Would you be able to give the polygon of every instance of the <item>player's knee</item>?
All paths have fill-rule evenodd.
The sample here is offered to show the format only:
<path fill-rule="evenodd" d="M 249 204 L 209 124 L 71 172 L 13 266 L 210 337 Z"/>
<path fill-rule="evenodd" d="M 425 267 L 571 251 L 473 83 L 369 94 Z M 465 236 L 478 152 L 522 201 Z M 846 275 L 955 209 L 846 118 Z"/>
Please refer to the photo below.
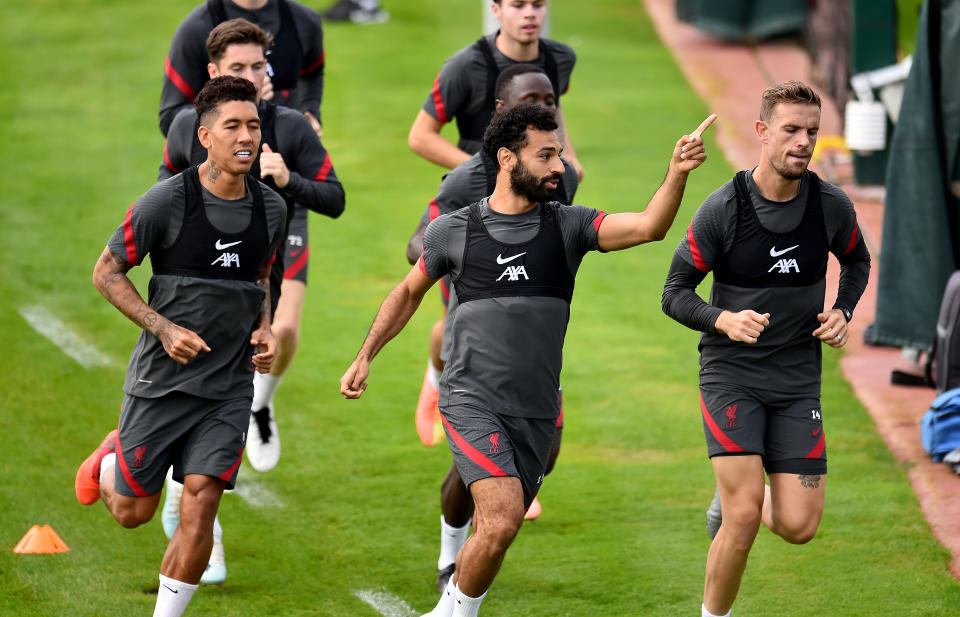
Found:
<path fill-rule="evenodd" d="M 522 512 L 519 517 L 500 517 L 489 526 L 487 533 L 488 546 L 494 551 L 499 552 L 505 552 L 511 544 L 516 536 L 523 521 Z"/>
<path fill-rule="evenodd" d="M 777 521 L 776 531 L 779 536 L 788 542 L 794 544 L 805 544 L 812 540 L 815 536 L 819 526 L 819 516 L 815 517 L 794 518 L 783 521 Z"/>
<path fill-rule="evenodd" d="M 734 504 L 723 503 L 723 524 L 726 534 L 737 543 L 749 547 L 756 536 L 762 521 L 762 508 L 754 503 Z"/>
<path fill-rule="evenodd" d="M 114 504 L 111 512 L 116 521 L 124 528 L 131 529 L 138 527 L 150 521 L 153 515 L 153 510 L 147 510 L 142 508 L 138 508 L 136 502 L 129 504 L 125 503 L 121 504 Z"/>

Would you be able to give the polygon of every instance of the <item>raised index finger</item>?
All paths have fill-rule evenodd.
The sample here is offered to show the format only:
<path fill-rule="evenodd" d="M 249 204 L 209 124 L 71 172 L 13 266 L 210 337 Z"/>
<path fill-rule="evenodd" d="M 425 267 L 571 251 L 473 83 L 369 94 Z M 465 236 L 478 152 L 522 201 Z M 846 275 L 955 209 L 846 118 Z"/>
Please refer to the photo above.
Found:
<path fill-rule="evenodd" d="M 706 129 L 716 120 L 718 116 L 714 113 L 709 116 L 699 125 L 697 129 L 690 134 L 690 136 L 695 138 L 699 138 Z"/>

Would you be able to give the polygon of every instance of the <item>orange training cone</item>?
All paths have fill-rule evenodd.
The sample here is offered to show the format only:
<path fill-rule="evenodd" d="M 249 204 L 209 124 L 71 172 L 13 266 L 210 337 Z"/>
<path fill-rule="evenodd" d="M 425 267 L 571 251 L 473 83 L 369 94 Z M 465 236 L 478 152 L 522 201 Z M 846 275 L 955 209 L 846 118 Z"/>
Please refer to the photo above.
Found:
<path fill-rule="evenodd" d="M 23 554 L 30 553 L 57 553 L 69 551 L 69 547 L 65 543 L 49 525 L 33 525 L 30 529 L 14 548 L 14 552 Z"/>

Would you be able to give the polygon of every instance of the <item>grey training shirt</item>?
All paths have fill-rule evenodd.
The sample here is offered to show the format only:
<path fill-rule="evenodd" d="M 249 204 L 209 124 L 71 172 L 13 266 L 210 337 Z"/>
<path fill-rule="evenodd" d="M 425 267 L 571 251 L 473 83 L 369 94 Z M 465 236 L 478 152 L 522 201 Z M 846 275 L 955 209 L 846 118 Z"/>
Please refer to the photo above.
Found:
<path fill-rule="evenodd" d="M 722 383 L 747 384 L 757 388 L 819 397 L 821 373 L 821 343 L 808 331 L 796 328 L 794 324 L 816 322 L 815 315 L 823 309 L 825 281 L 804 287 L 761 288 L 714 284 L 709 305 L 696 294 L 695 288 L 732 248 L 737 240 L 737 202 L 732 179 L 708 196 L 694 216 L 687 233 L 677 247 L 663 291 L 662 306 L 665 313 L 681 323 L 704 333 L 701 337 L 700 385 Z M 870 267 L 870 258 L 858 226 L 853 205 L 841 189 L 821 180 L 820 200 L 822 204 L 824 231 L 829 248 L 842 265 L 836 308 L 842 307 L 853 311 L 866 285 Z M 763 197 L 748 171 L 746 185 L 758 219 L 763 228 L 774 233 L 786 233 L 798 227 L 805 215 L 809 188 L 807 175 L 801 182 L 797 196 L 785 202 L 774 202 Z M 723 310 L 739 311 L 745 307 L 771 316 L 769 325 L 754 344 L 736 343 L 715 332 L 715 322 Z M 771 271 L 777 261 L 785 246 L 776 252 L 771 248 Z"/>
<path fill-rule="evenodd" d="M 561 298 L 540 296 L 479 298 L 462 304 L 448 318 L 448 329 L 444 335 L 450 339 L 450 356 L 440 380 L 440 406 L 469 405 L 509 416 L 556 419 L 559 411 L 557 396 L 562 359 L 562 348 L 569 316 L 569 304 Z M 433 220 L 424 233 L 424 251 L 419 264 L 427 276 L 437 279 L 449 273 L 454 282 L 463 270 L 469 208 L 465 208 Z M 597 231 L 604 216 L 600 211 L 582 206 L 566 206 L 553 202 L 545 206 L 556 208 L 568 270 L 574 278 L 583 257 L 588 251 L 598 249 Z M 498 243 L 519 244 L 530 240 L 539 233 L 542 204 L 523 214 L 509 215 L 491 210 L 485 197 L 480 203 L 481 220 L 492 238 Z M 530 335 L 535 331 L 549 331 L 550 337 Z M 524 323 L 537 322 L 537 327 L 524 328 Z"/>
<path fill-rule="evenodd" d="M 159 339 L 144 329 L 132 353 L 124 387 L 125 393 L 146 398 L 155 398 L 176 391 L 211 399 L 227 399 L 252 396 L 252 348 L 249 343 L 249 335 L 259 320 L 263 291 L 255 282 L 170 275 L 153 275 L 150 280 L 149 302 L 152 308 L 177 325 L 195 331 L 211 348 L 186 365 L 180 365 L 168 356 Z M 139 265 L 151 250 L 173 246 L 179 234 L 185 211 L 183 179 L 178 175 L 153 186 L 131 206 L 126 219 L 110 238 L 107 248 L 133 265 Z M 206 217 L 214 227 L 226 233 L 240 232 L 250 223 L 253 210 L 253 199 L 250 193 L 238 200 L 221 200 L 201 186 Z M 261 268 L 270 262 L 283 237 L 287 206 L 277 194 L 261 183 L 270 250 L 261 258 Z M 239 307 L 223 298 L 244 297 L 244 305 Z"/>

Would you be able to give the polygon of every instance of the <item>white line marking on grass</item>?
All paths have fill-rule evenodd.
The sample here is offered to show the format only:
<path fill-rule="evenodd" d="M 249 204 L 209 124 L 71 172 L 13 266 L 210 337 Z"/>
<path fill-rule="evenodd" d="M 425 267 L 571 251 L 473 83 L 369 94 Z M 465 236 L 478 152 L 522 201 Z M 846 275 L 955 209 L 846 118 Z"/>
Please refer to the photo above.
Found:
<path fill-rule="evenodd" d="M 36 331 L 50 340 L 67 355 L 75 360 L 85 368 L 90 368 L 100 366 L 109 366 L 113 363 L 108 357 L 91 344 L 83 340 L 45 307 L 41 305 L 20 306 L 19 313 Z"/>
<path fill-rule="evenodd" d="M 412 608 L 403 600 L 387 592 L 364 590 L 356 590 L 354 595 L 371 606 L 385 617 L 416 617 L 419 613 Z"/>
<path fill-rule="evenodd" d="M 251 506 L 256 508 L 273 507 L 285 507 L 281 499 L 266 487 L 253 479 L 250 473 L 247 473 L 239 477 L 235 488 L 232 492 L 242 498 Z"/>

